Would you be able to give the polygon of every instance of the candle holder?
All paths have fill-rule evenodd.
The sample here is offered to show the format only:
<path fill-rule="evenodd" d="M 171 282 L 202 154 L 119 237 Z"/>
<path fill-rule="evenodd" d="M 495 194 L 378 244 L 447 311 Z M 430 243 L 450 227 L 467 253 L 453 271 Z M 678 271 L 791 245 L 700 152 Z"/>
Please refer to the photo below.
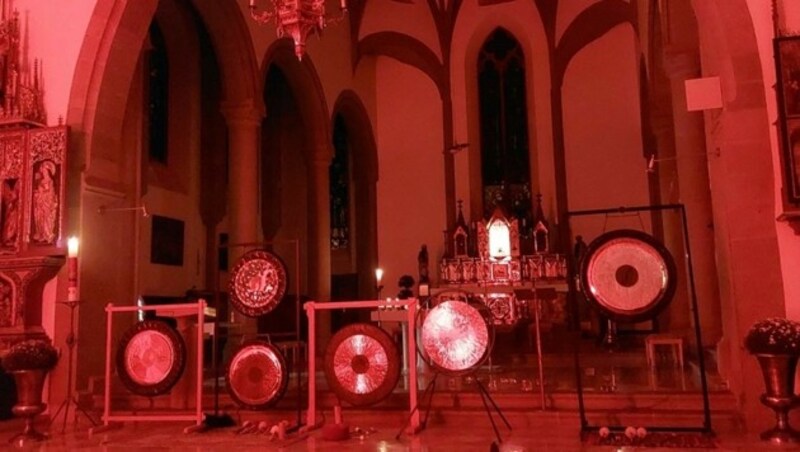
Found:
<path fill-rule="evenodd" d="M 51 425 L 56 421 L 59 415 L 63 413 L 63 420 L 61 434 L 65 432 L 67 421 L 69 415 L 70 405 L 74 405 L 74 409 L 85 416 L 93 426 L 97 426 L 98 422 L 94 420 L 90 414 L 82 408 L 75 399 L 74 395 L 73 380 L 72 380 L 74 364 L 74 348 L 77 342 L 75 331 L 75 311 L 79 304 L 78 299 L 69 299 L 66 301 L 58 301 L 57 303 L 67 306 L 70 310 L 70 329 L 65 342 L 67 346 L 68 354 L 68 368 L 66 393 L 64 399 L 50 420 Z"/>

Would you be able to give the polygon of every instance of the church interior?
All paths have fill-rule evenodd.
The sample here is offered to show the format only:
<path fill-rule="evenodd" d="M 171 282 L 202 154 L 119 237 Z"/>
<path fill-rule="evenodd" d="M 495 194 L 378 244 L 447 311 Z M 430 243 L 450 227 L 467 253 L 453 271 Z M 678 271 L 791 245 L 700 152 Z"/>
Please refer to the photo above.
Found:
<path fill-rule="evenodd" d="M 800 440 L 791 426 L 797 356 L 783 368 L 788 392 L 774 395 L 767 386 L 779 377 L 746 343 L 755 321 L 800 318 L 800 31 L 800 3 L 784 0 L 94 0 L 63 2 L 0 0 L 0 409 L 0 443 L 69 449 L 109 446 L 282 448 L 286 450 L 434 450 L 449 445 L 467 450 L 568 450 L 596 447 L 758 448 Z M 35 380 L 19 375 L 18 344 L 40 344 L 54 359 Z"/>

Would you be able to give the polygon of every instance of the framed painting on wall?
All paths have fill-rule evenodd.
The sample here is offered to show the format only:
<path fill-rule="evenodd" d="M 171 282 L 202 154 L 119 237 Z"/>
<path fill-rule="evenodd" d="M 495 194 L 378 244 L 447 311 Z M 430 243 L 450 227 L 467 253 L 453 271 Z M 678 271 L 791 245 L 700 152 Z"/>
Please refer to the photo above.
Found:
<path fill-rule="evenodd" d="M 800 36 L 787 36 L 774 39 L 774 52 L 776 64 L 777 91 L 779 115 L 779 128 L 781 137 L 782 161 L 784 176 L 784 190 L 787 202 L 800 206 Z"/>

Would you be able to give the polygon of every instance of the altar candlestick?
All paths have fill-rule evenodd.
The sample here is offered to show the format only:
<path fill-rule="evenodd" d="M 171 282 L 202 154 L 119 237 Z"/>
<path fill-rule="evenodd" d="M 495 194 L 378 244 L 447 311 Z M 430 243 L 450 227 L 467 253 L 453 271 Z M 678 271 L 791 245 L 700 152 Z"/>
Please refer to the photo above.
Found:
<path fill-rule="evenodd" d="M 67 261 L 68 273 L 68 301 L 78 301 L 78 269 L 77 260 L 79 245 L 79 241 L 77 237 L 70 237 L 68 240 L 68 257 Z"/>

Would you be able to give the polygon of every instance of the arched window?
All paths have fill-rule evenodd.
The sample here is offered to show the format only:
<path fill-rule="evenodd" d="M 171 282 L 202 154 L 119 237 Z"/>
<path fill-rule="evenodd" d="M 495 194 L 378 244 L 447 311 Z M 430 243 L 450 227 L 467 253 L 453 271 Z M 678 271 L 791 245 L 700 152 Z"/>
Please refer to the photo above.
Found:
<path fill-rule="evenodd" d="M 168 101 L 169 93 L 168 88 L 169 80 L 167 51 L 164 38 L 160 28 L 154 20 L 151 24 L 149 31 L 150 48 L 147 53 L 146 65 L 147 75 L 147 82 L 146 86 L 148 143 L 150 160 L 165 164 L 168 164 Z"/>
<path fill-rule="evenodd" d="M 497 205 L 502 206 L 507 213 L 520 220 L 521 225 L 530 225 L 532 216 L 526 97 L 526 83 L 524 57 L 519 43 L 505 30 L 498 28 L 488 37 L 479 54 L 478 63 L 482 179 L 484 216 L 489 218 Z"/>
<path fill-rule="evenodd" d="M 334 120 L 333 137 L 334 156 L 330 168 L 330 216 L 331 238 L 331 249 L 343 249 L 349 247 L 350 239 L 349 217 L 350 213 L 349 206 L 350 173 L 349 168 L 349 145 L 347 131 L 344 121 L 341 116 L 337 115 Z"/>

